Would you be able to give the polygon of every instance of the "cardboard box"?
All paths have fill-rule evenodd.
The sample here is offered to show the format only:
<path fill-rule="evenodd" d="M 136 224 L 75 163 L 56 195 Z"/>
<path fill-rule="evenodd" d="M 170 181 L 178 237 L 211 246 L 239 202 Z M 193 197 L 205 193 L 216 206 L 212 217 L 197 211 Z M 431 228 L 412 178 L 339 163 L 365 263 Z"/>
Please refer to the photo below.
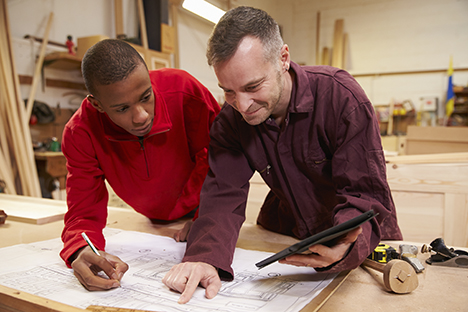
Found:
<path fill-rule="evenodd" d="M 77 38 L 77 51 L 76 55 L 81 59 L 82 59 L 87 50 L 92 46 L 98 42 L 102 40 L 110 38 L 108 36 L 100 35 L 94 35 L 96 36 L 81 37 Z"/>

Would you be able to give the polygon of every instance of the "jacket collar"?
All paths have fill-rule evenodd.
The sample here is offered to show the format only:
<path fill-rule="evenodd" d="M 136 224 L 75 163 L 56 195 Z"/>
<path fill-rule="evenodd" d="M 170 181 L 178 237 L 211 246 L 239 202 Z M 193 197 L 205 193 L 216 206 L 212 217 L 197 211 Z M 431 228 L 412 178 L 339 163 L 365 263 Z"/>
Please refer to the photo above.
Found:
<path fill-rule="evenodd" d="M 154 94 L 155 101 L 154 102 L 154 118 L 152 127 L 149 133 L 148 133 L 142 138 L 146 138 L 159 133 L 167 132 L 172 128 L 172 124 L 167 110 L 167 106 L 165 100 L 158 91 L 155 85 L 152 83 Z M 103 113 L 99 113 L 99 117 L 102 125 L 105 137 L 109 140 L 126 141 L 135 141 L 139 139 L 138 137 L 129 133 L 125 130 L 117 125 L 109 118 L 107 114 Z"/>
<path fill-rule="evenodd" d="M 310 82 L 306 72 L 301 66 L 291 61 L 291 69 L 289 69 L 293 71 L 293 82 L 292 86 L 291 97 L 288 112 L 293 113 L 313 112 L 314 105 L 310 105 L 315 102 L 314 96 L 311 90 L 311 82 Z"/>

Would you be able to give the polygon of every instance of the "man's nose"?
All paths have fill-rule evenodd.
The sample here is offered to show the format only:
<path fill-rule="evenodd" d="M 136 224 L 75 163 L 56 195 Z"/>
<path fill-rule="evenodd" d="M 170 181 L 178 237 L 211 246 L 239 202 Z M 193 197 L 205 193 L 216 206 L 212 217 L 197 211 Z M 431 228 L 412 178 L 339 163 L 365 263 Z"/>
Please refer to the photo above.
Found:
<path fill-rule="evenodd" d="M 235 103 L 236 101 L 236 106 L 239 112 L 244 113 L 242 112 L 247 112 L 253 101 L 249 95 L 245 93 L 237 93 L 236 96 Z"/>
<path fill-rule="evenodd" d="M 147 119 L 149 114 L 148 113 L 142 105 L 136 105 L 134 108 L 132 116 L 132 122 L 135 124 L 143 124 L 145 123 Z"/>

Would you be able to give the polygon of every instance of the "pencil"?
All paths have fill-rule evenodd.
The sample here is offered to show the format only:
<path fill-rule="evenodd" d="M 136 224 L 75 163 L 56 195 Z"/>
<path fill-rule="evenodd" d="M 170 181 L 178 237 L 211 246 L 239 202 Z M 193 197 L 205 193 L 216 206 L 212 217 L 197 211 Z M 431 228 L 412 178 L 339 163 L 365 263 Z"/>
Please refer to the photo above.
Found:
<path fill-rule="evenodd" d="M 96 248 L 85 233 L 86 232 L 82 232 L 82 236 L 92 250 L 96 255 L 100 256 L 100 255 L 97 249 Z"/>

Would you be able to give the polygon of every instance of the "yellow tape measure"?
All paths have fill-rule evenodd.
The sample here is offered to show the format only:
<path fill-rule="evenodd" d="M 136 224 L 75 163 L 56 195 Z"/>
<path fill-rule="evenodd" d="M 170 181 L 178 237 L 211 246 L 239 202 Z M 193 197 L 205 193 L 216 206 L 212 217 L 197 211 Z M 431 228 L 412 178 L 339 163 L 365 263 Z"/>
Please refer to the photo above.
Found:
<path fill-rule="evenodd" d="M 94 312 L 155 312 L 153 311 L 144 310 L 130 309 L 114 307 L 110 307 L 94 305 L 90 305 L 85 309 Z"/>
<path fill-rule="evenodd" d="M 383 263 L 386 263 L 393 259 L 397 259 L 400 257 L 399 256 L 396 250 L 392 247 L 386 244 L 380 243 L 368 258 L 375 261 Z"/>

